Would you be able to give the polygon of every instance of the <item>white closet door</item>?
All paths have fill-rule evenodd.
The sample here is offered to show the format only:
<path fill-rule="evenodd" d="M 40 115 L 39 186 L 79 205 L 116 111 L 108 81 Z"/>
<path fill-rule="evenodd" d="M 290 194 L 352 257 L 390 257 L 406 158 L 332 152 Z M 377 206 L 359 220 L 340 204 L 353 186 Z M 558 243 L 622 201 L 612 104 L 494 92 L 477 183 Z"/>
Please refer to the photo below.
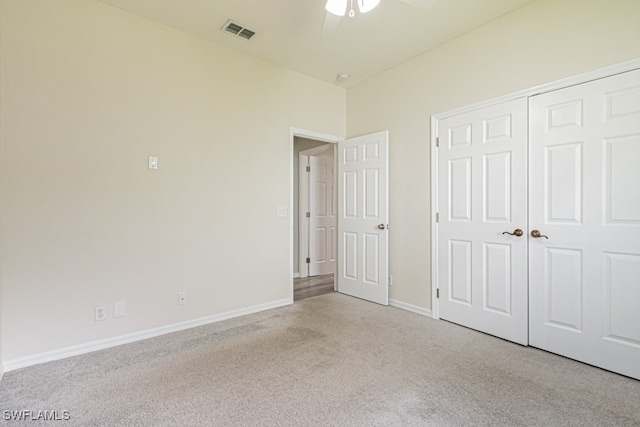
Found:
<path fill-rule="evenodd" d="M 530 98 L 530 231 L 539 230 L 541 237 L 530 236 L 530 345 L 626 375 L 640 379 L 640 70 L 607 78 L 540 95 Z"/>
<path fill-rule="evenodd" d="M 527 282 L 527 100 L 523 98 L 442 119 L 438 122 L 439 147 L 438 152 L 438 264 L 439 314 L 441 318 L 525 345 L 528 341 Z"/>

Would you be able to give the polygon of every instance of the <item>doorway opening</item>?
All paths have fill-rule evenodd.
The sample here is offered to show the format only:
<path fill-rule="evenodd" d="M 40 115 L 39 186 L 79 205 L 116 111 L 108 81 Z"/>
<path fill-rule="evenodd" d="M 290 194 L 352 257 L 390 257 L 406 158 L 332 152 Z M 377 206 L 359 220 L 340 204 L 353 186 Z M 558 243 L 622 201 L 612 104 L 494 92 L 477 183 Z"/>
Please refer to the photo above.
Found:
<path fill-rule="evenodd" d="M 294 301 L 335 291 L 334 275 L 335 271 L 336 202 L 335 161 L 334 144 L 302 137 L 294 137 L 294 188 L 294 211 L 293 216 L 295 221 L 294 230 Z"/>
<path fill-rule="evenodd" d="M 335 145 L 342 138 L 292 128 L 291 133 L 291 228 L 291 270 L 292 274 L 291 287 L 291 297 L 294 301 L 335 291 L 335 255 L 337 251 L 336 240 L 337 225 L 335 211 L 337 205 L 335 163 Z"/>
<path fill-rule="evenodd" d="M 291 129 L 290 138 L 290 184 L 290 211 L 295 213 L 290 217 L 290 258 L 291 284 L 290 298 L 293 303 L 294 277 L 314 274 L 311 269 L 305 270 L 306 259 L 311 258 L 309 264 L 314 265 L 314 247 L 318 261 L 321 257 L 317 254 L 333 252 L 334 266 L 334 290 L 362 299 L 388 306 L 389 243 L 389 202 L 388 171 L 389 131 L 382 131 L 345 140 L 321 134 Z M 333 179 L 322 181 L 321 177 L 315 178 L 319 188 L 330 184 L 339 189 L 328 196 L 325 192 L 315 192 L 324 195 L 324 205 L 331 206 L 336 218 L 334 225 L 324 226 L 325 231 L 318 231 L 317 235 L 332 236 L 331 241 L 317 239 L 321 244 L 309 244 L 309 255 L 301 264 L 300 254 L 305 245 L 299 242 L 301 236 L 307 235 L 299 231 L 301 213 L 308 214 L 313 222 L 314 213 L 299 208 L 299 187 L 294 168 L 296 161 L 295 140 L 301 138 L 313 140 L 323 143 L 329 142 L 334 159 L 325 164 L 327 169 L 333 166 Z M 311 221 L 309 228 L 312 238 L 321 227 L 319 215 L 316 229 Z M 301 166 L 298 159 L 297 171 L 299 176 Z M 321 162 L 320 155 L 311 157 Z M 318 270 L 315 274 L 323 275 L 324 271 Z M 313 195 L 308 195 L 311 201 L 315 200 Z M 293 235 L 298 231 L 298 239 Z M 297 196 L 298 203 L 294 203 Z"/>

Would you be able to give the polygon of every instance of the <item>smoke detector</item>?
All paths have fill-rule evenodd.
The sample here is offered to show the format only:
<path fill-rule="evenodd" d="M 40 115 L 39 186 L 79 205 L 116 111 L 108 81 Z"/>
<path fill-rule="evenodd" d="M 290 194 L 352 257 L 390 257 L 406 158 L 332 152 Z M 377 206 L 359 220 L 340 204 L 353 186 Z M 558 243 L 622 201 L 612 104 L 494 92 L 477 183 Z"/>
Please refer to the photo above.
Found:
<path fill-rule="evenodd" d="M 341 73 L 337 75 L 336 79 L 339 83 L 343 83 L 349 80 L 350 76 L 348 73 Z"/>

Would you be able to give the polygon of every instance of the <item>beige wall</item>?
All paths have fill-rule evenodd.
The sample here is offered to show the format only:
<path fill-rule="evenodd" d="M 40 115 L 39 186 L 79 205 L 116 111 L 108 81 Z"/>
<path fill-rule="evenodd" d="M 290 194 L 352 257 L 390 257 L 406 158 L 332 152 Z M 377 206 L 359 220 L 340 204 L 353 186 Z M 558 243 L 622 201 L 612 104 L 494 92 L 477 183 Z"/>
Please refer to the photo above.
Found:
<path fill-rule="evenodd" d="M 2 51 L 2 209 L 2 337 L 5 362 L 52 350 L 290 298 L 289 218 L 276 218 L 276 206 L 290 206 L 290 127 L 343 136 L 346 131 L 346 90 L 219 46 L 92 0 L 0 0 Z M 113 319 L 113 302 L 127 301 L 127 317 Z M 93 306 L 101 304 L 107 308 L 108 321 L 93 321 Z M 159 157 L 159 170 L 147 169 L 147 156 Z M 188 291 L 188 305 L 177 306 L 177 292 Z"/>
<path fill-rule="evenodd" d="M 390 130 L 390 222 L 392 226 L 390 238 L 390 273 L 395 278 L 389 294 L 391 298 L 421 307 L 431 308 L 430 267 L 430 116 L 445 111 L 624 61 L 640 57 L 640 0 L 536 0 L 513 12 L 348 90 L 347 101 L 348 136 L 352 137 L 384 129 Z"/>

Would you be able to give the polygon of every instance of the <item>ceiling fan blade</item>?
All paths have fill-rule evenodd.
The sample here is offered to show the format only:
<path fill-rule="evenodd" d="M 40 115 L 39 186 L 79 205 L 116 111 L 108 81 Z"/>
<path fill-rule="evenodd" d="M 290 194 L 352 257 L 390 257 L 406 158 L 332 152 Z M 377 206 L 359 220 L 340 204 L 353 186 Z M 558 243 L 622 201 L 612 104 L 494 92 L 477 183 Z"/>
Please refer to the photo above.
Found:
<path fill-rule="evenodd" d="M 348 0 L 327 0 L 325 7 L 326 11 L 335 14 L 333 15 L 343 16 L 345 15 L 348 3 Z"/>
<path fill-rule="evenodd" d="M 432 8 L 437 1 L 438 0 L 400 0 L 408 4 L 421 9 L 426 10 Z"/>
<path fill-rule="evenodd" d="M 329 36 L 335 33 L 342 18 L 341 16 L 338 16 L 331 13 L 327 12 L 325 16 L 324 22 L 322 30 L 322 36 Z"/>

